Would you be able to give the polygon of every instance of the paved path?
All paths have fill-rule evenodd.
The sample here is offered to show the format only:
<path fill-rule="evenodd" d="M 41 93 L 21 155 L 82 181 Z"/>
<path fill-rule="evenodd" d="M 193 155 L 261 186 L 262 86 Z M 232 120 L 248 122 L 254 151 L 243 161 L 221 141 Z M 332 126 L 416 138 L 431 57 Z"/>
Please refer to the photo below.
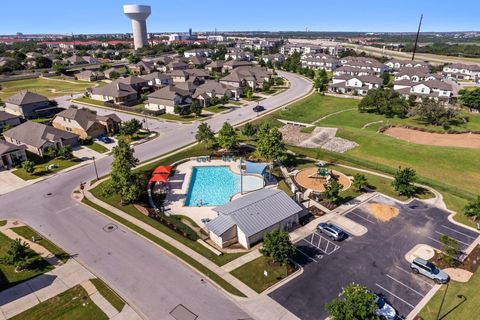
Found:
<path fill-rule="evenodd" d="M 243 255 L 236 259 L 222 266 L 222 267 L 225 271 L 230 272 L 245 264 L 254 260 L 262 256 L 262 255 L 259 250 L 260 249 L 256 249 L 252 251 L 244 255 Z"/>

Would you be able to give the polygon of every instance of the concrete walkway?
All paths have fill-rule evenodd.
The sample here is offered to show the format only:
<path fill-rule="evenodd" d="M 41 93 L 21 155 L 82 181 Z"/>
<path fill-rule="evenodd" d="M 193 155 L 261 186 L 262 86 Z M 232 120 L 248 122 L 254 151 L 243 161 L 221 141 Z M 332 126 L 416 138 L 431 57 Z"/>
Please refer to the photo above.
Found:
<path fill-rule="evenodd" d="M 222 267 L 225 271 L 230 272 L 245 264 L 250 262 L 262 256 L 262 255 L 259 250 L 260 249 L 256 249 L 252 251 L 222 266 Z"/>
<path fill-rule="evenodd" d="M 257 295 L 255 291 L 233 276 L 230 273 L 203 256 L 176 240 L 145 223 L 118 209 L 96 198 L 86 189 L 85 194 L 87 199 L 104 208 L 118 216 L 134 224 L 153 235 L 175 247 L 191 257 L 215 273 L 240 291 L 248 297 L 253 297 Z"/>

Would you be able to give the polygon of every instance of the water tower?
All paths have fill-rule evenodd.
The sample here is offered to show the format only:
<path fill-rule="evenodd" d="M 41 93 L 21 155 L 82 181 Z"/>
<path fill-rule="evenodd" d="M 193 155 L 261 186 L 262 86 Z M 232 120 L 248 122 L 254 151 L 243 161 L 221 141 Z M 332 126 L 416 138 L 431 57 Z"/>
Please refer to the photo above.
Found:
<path fill-rule="evenodd" d="M 130 18 L 132 23 L 133 34 L 134 40 L 134 46 L 135 50 L 143 47 L 148 44 L 146 23 L 146 19 L 148 18 L 151 13 L 151 7 L 147 5 L 128 4 L 123 6 L 124 14 Z"/>

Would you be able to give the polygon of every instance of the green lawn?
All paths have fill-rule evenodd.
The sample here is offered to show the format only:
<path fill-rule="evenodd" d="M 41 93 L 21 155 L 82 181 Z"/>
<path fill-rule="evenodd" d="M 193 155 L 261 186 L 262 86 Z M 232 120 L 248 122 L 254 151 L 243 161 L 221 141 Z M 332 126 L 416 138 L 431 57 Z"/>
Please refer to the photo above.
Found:
<path fill-rule="evenodd" d="M 51 265 L 32 250 L 28 250 L 28 257 L 32 259 L 38 258 L 27 270 L 20 272 L 15 272 L 15 267 L 13 266 L 0 263 L 0 291 L 5 289 L 16 285 L 22 282 L 54 269 L 52 265 Z M 0 232 L 0 258 L 4 257 L 10 246 L 10 244 L 14 241 Z"/>
<path fill-rule="evenodd" d="M 245 297 L 245 295 L 221 277 L 191 257 L 175 247 L 151 234 L 145 231 L 145 230 L 126 220 L 97 205 L 89 200 L 85 198 L 81 201 L 87 205 L 117 221 L 127 227 L 162 247 L 205 275 L 225 290 L 230 293 L 241 297 Z"/>
<path fill-rule="evenodd" d="M 2 89 L 0 92 L 0 99 L 4 100 L 8 97 L 22 90 L 28 90 L 48 97 L 49 98 L 54 98 L 60 96 L 84 92 L 87 88 L 95 85 L 91 83 L 80 82 L 72 80 L 65 81 L 59 80 L 51 80 L 40 78 L 35 79 L 19 80 L 4 82 L 2 82 Z"/>
<path fill-rule="evenodd" d="M 204 120 L 204 119 L 209 116 L 203 114 L 199 116 L 198 117 L 193 114 L 185 115 L 181 115 L 165 113 L 158 116 L 158 117 L 162 119 L 176 121 L 189 122 L 197 120 Z"/>
<path fill-rule="evenodd" d="M 0 227 L 5 226 L 7 224 L 7 220 L 0 220 Z"/>
<path fill-rule="evenodd" d="M 97 100 L 85 97 L 82 97 L 72 100 L 72 102 L 85 103 L 90 104 L 101 107 L 105 107 L 104 102 L 102 101 Z"/>
<path fill-rule="evenodd" d="M 90 280 L 94 285 L 99 292 L 106 300 L 110 302 L 115 309 L 120 312 L 121 312 L 123 308 L 125 305 L 125 303 L 122 298 L 100 279 L 99 278 L 95 278 Z"/>
<path fill-rule="evenodd" d="M 85 147 L 89 148 L 99 153 L 105 153 L 109 151 L 109 149 L 102 145 L 94 142 L 93 144 L 89 145 L 85 145 Z"/>
<path fill-rule="evenodd" d="M 425 320 L 435 320 L 445 291 L 447 291 L 443 307 L 440 315 L 440 319 L 445 320 L 470 319 L 476 318 L 475 314 L 478 314 L 480 310 L 480 299 L 478 299 L 478 293 L 480 289 L 480 272 L 477 270 L 468 283 L 462 283 L 451 281 L 448 286 L 444 285 L 441 288 L 421 311 L 419 315 Z"/>
<path fill-rule="evenodd" d="M 108 318 L 99 307 L 97 307 L 89 297 L 86 291 L 82 287 L 78 285 L 62 293 L 57 296 L 47 300 L 20 314 L 10 319 L 13 320 L 63 320 L 84 319 L 107 320 Z"/>
<path fill-rule="evenodd" d="M 229 107 L 222 105 L 214 105 L 216 106 L 211 106 L 203 109 L 206 111 L 212 112 L 214 113 L 218 113 L 223 112 L 230 109 Z"/>
<path fill-rule="evenodd" d="M 45 238 L 29 227 L 27 226 L 17 227 L 11 228 L 11 230 L 26 239 L 31 241 L 33 236 L 35 238 L 35 242 L 43 247 L 55 255 L 59 259 L 64 263 L 68 260 L 70 256 L 64 251 L 56 245 Z"/>
<path fill-rule="evenodd" d="M 13 175 L 14 174 L 24 180 L 29 180 L 52 174 L 75 165 L 79 164 L 82 160 L 77 158 L 66 160 L 56 158 L 46 161 L 47 160 L 42 160 L 35 165 L 35 171 L 31 174 L 27 173 L 22 167 L 18 169 L 13 171 Z M 46 170 L 46 167 L 51 164 L 55 164 L 59 167 L 50 171 Z"/>
<path fill-rule="evenodd" d="M 294 272 L 294 268 L 290 266 L 283 266 L 269 262 L 269 259 L 262 256 L 232 271 L 231 274 L 246 284 L 258 293 L 262 292 Z M 264 271 L 267 271 L 267 276 L 264 275 Z"/>

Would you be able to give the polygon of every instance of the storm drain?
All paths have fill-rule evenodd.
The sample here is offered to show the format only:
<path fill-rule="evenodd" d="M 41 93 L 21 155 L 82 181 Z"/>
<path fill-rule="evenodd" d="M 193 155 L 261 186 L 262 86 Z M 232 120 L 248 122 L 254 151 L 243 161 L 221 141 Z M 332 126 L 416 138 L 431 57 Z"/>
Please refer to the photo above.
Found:
<path fill-rule="evenodd" d="M 194 320 L 198 318 L 198 316 L 189 310 L 184 306 L 182 304 L 178 304 L 170 313 L 170 314 L 174 319 L 179 320 Z"/>
<path fill-rule="evenodd" d="M 119 227 L 114 224 L 109 224 L 104 227 L 103 228 L 104 231 L 107 232 L 111 232 L 117 229 Z"/>
<path fill-rule="evenodd" d="M 54 194 L 51 192 L 47 193 L 44 195 L 45 198 L 52 197 Z"/>

